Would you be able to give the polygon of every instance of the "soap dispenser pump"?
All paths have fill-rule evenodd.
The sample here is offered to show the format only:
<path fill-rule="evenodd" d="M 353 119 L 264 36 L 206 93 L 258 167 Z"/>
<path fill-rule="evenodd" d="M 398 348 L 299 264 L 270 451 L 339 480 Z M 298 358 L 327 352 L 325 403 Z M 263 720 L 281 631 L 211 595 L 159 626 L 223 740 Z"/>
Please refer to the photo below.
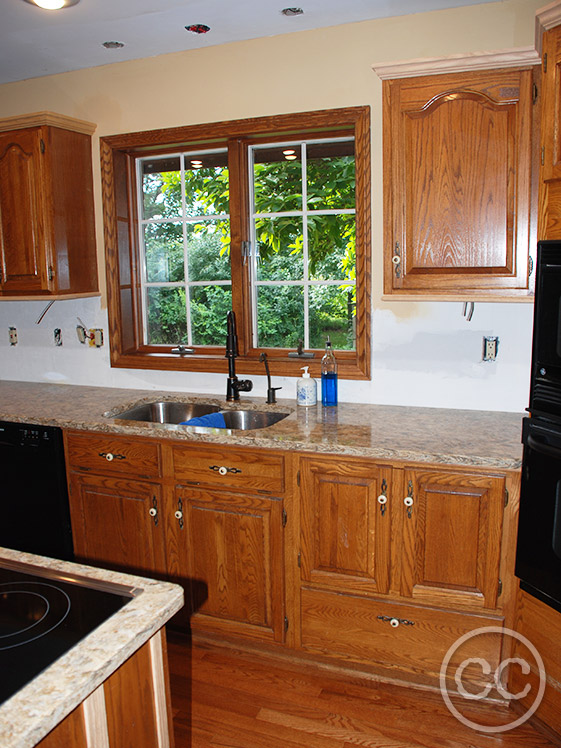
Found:
<path fill-rule="evenodd" d="M 317 402 L 317 385 L 315 379 L 312 378 L 309 373 L 309 366 L 301 367 L 304 373 L 301 378 L 297 380 L 297 405 L 302 406 L 314 406 Z"/>

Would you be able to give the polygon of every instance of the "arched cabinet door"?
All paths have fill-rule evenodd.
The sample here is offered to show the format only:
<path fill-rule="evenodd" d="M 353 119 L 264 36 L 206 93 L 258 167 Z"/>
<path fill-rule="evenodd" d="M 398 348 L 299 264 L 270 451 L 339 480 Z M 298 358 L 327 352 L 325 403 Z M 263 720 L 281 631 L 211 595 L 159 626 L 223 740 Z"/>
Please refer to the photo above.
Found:
<path fill-rule="evenodd" d="M 443 296 L 473 298 L 527 295 L 529 291 L 529 248 L 532 241 L 535 197 L 532 188 L 532 92 L 533 74 L 531 68 L 424 76 L 384 81 L 385 294 Z"/>

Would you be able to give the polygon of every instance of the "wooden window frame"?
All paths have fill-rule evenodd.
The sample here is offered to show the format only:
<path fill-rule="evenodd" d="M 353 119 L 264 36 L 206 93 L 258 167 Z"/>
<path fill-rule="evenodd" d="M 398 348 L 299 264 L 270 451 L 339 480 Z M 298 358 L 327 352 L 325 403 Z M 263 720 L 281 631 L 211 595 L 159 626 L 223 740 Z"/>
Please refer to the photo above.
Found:
<path fill-rule="evenodd" d="M 107 136 L 100 139 L 110 354 L 111 367 L 121 368 L 210 372 L 227 372 L 224 346 L 197 348 L 195 354 L 180 356 L 171 353 L 171 347 L 143 345 L 142 339 L 138 257 L 134 162 L 138 156 L 160 154 L 187 147 L 206 148 L 228 144 L 230 180 L 247 181 L 246 143 L 258 140 L 270 142 L 275 138 L 320 136 L 324 137 L 353 134 L 355 142 L 356 179 L 356 349 L 352 351 L 337 351 L 340 378 L 349 379 L 370 379 L 370 320 L 371 316 L 370 273 L 371 240 L 370 141 L 370 107 L 364 106 L 340 109 L 281 115 Z M 233 309 L 236 314 L 239 346 L 238 370 L 250 374 L 264 373 L 259 357 L 263 350 L 267 352 L 271 373 L 280 376 L 300 376 L 302 364 L 310 365 L 311 376 L 319 376 L 322 352 L 318 351 L 312 360 L 288 357 L 289 349 L 252 348 L 249 270 L 242 260 L 241 246 L 248 234 L 249 211 L 246 191 L 240 188 L 230 192 L 231 261 L 232 287 L 240 290 L 233 297 Z"/>

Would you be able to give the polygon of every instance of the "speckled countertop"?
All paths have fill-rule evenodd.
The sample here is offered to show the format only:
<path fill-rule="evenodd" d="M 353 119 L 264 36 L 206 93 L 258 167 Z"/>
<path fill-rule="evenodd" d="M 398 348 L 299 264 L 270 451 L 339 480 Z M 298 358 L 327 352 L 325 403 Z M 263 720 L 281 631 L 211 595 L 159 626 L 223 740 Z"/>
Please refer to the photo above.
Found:
<path fill-rule="evenodd" d="M 521 463 L 522 447 L 520 441 L 523 414 L 498 412 L 340 403 L 336 408 L 298 407 L 295 400 L 279 400 L 277 405 L 267 405 L 264 398 L 241 396 L 240 403 L 231 405 L 216 396 L 206 396 L 195 393 L 182 393 L 12 381 L 0 381 L 0 420 L 49 425 L 79 429 L 190 441 L 360 456 L 455 465 L 479 466 L 494 469 L 518 469 Z M 255 408 L 288 412 L 288 417 L 268 428 L 251 431 L 194 430 L 186 427 L 119 420 L 105 415 L 115 415 L 138 403 L 159 400 L 201 401 L 215 404 L 222 408 Z"/>
<path fill-rule="evenodd" d="M 129 657 L 156 633 L 183 604 L 183 589 L 177 585 L 46 558 L 7 549 L 0 548 L 0 565 L 5 561 L 29 564 L 60 572 L 123 585 L 143 591 L 13 696 L 0 707 L 0 747 L 5 748 L 30 748 L 34 746 L 115 671 Z M 10 677 L 4 672 L 1 677 Z"/>

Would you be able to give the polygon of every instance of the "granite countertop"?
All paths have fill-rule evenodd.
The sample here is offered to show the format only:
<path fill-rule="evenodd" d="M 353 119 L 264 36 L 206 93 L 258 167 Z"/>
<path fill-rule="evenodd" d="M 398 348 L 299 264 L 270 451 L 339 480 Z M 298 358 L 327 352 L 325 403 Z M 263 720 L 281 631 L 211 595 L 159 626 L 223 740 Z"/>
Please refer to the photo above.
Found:
<path fill-rule="evenodd" d="M 58 384 L 21 382 L 0 380 L 0 420 L 58 426 L 66 428 L 219 444 L 371 457 L 381 459 L 473 466 L 504 470 L 520 468 L 522 455 L 521 432 L 523 414 L 500 412 L 340 403 L 336 408 L 323 408 L 320 404 L 310 408 L 298 407 L 295 400 L 279 400 L 276 405 L 267 405 L 264 398 L 241 396 L 240 403 L 230 404 L 214 395 L 205 396 L 198 393 L 178 393 Z M 128 421 L 110 417 L 139 403 L 159 400 L 200 401 L 215 404 L 222 408 L 255 408 L 288 412 L 289 416 L 269 428 L 251 431 L 194 430 L 186 427 Z"/>
<path fill-rule="evenodd" d="M 143 589 L 140 593 L 75 646 L 0 706 L 0 747 L 5 748 L 31 748 L 58 724 L 161 628 L 183 604 L 183 590 L 178 585 L 47 558 L 8 549 L 0 548 L 0 561 L 19 562 L 91 579 L 124 585 L 128 588 Z"/>

